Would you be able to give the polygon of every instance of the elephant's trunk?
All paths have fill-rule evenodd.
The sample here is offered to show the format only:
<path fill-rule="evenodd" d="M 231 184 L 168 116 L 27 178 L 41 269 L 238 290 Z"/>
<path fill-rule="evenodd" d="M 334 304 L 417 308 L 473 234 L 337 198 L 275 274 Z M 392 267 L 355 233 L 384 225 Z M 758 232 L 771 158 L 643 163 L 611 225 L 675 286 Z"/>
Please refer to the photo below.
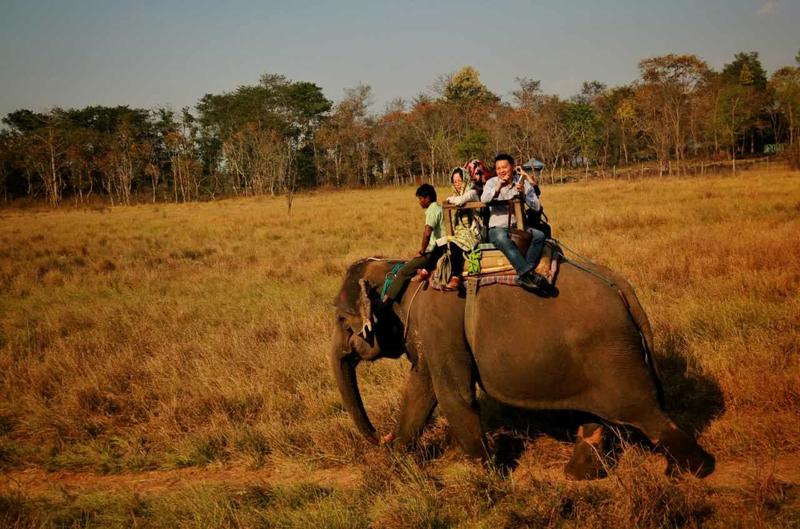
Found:
<path fill-rule="evenodd" d="M 352 355 L 340 356 L 335 353 L 332 357 L 332 366 L 344 406 L 350 415 L 359 431 L 371 442 L 378 444 L 377 432 L 370 422 L 361 397 L 356 378 L 356 366 L 359 360 L 358 356 Z"/>

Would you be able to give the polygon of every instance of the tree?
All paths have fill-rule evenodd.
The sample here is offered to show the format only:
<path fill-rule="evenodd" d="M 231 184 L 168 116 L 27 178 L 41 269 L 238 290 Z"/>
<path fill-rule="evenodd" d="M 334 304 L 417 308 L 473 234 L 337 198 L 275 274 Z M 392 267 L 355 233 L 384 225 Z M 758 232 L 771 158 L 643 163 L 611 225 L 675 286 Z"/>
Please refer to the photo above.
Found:
<path fill-rule="evenodd" d="M 623 152 L 625 164 L 629 164 L 628 139 L 628 133 L 635 121 L 636 115 L 634 95 L 630 94 L 619 99 L 614 109 L 614 119 L 618 125 L 621 136 L 621 147 Z"/>
<path fill-rule="evenodd" d="M 101 164 L 106 174 L 107 186 L 107 191 L 110 197 L 116 196 L 120 202 L 127 205 L 131 203 L 131 195 L 136 175 L 144 175 L 144 168 L 151 157 L 152 146 L 145 137 L 140 136 L 128 120 L 123 119 L 114 135 L 109 137 Z"/>
<path fill-rule="evenodd" d="M 93 193 L 94 185 L 93 173 L 100 171 L 99 160 L 99 153 L 102 142 L 101 134 L 94 130 L 81 127 L 71 127 L 67 132 L 66 166 L 70 180 L 70 184 L 77 202 L 83 203 Z"/>
<path fill-rule="evenodd" d="M 735 172 L 736 168 L 737 137 L 742 134 L 749 124 L 749 120 L 747 104 L 749 98 L 748 93 L 744 87 L 738 84 L 725 83 L 720 91 L 718 101 L 718 122 L 724 135 L 727 139 L 730 150 L 730 154 L 733 164 L 731 169 Z"/>
<path fill-rule="evenodd" d="M 572 98 L 574 102 L 586 104 L 591 104 L 607 90 L 607 85 L 599 81 L 583 81 L 580 92 Z"/>
<path fill-rule="evenodd" d="M 13 156 L 14 145 L 13 144 L 13 139 L 7 131 L 0 131 L 0 188 L 2 188 L 4 202 L 7 201 L 9 196 L 9 175 L 12 174 Z"/>
<path fill-rule="evenodd" d="M 517 107 L 526 109 L 530 111 L 535 111 L 540 104 L 544 96 L 541 87 L 541 81 L 525 77 L 516 77 L 515 80 L 519 86 L 518 90 L 513 90 L 512 95 L 516 103 Z"/>
<path fill-rule="evenodd" d="M 758 52 L 741 52 L 735 54 L 734 60 L 723 67 L 722 74 L 726 77 L 733 83 L 748 86 L 752 86 L 759 90 L 764 90 L 767 85 L 767 79 L 766 72 L 761 64 Z"/>
<path fill-rule="evenodd" d="M 636 102 L 639 125 L 649 139 L 659 161 L 660 172 L 663 172 L 663 162 L 670 158 L 670 152 L 674 152 L 676 160 L 679 165 L 685 154 L 686 140 L 690 128 L 688 124 L 692 104 L 710 76 L 710 70 L 705 62 L 694 55 L 678 55 L 671 54 L 642 60 L 639 64 L 640 80 L 636 85 Z"/>
<path fill-rule="evenodd" d="M 481 82 L 479 72 L 471 66 L 464 66 L 449 78 L 444 87 L 443 96 L 446 101 L 454 103 L 482 103 L 499 101 L 499 98 L 494 94 Z"/>
<path fill-rule="evenodd" d="M 11 128 L 12 134 L 16 136 L 15 147 L 21 150 L 22 163 L 28 176 L 29 189 L 31 193 L 31 176 L 35 175 L 39 177 L 45 193 L 45 198 L 52 207 L 56 207 L 60 204 L 64 187 L 63 172 L 66 161 L 67 144 L 63 126 L 65 118 L 63 111 L 59 109 L 55 109 L 47 114 L 35 113 L 28 110 L 22 110 L 11 113 L 4 118 L 3 122 Z"/>
<path fill-rule="evenodd" d="M 429 181 L 435 182 L 437 171 L 443 172 L 459 163 L 455 148 L 458 141 L 460 129 L 458 125 L 461 117 L 456 107 L 441 101 L 430 101 L 423 99 L 414 105 L 410 113 L 408 122 L 412 129 L 425 147 L 425 154 L 419 155 L 420 171 L 425 176 L 425 167 L 427 163 Z"/>
<path fill-rule="evenodd" d="M 565 113 L 564 108 L 566 103 L 560 100 L 558 96 L 552 95 L 543 98 L 537 114 L 537 120 L 538 126 L 535 130 L 534 142 L 540 157 L 543 162 L 550 167 L 551 182 L 554 181 L 555 170 L 561 164 L 570 146 L 570 132 L 564 119 Z"/>
<path fill-rule="evenodd" d="M 774 94 L 777 109 L 781 112 L 787 121 L 789 138 L 788 139 L 789 147 L 792 148 L 796 142 L 800 144 L 800 67 L 785 67 L 774 72 L 768 83 Z"/>
<path fill-rule="evenodd" d="M 489 143 L 489 137 L 486 131 L 478 129 L 467 132 L 455 146 L 455 151 L 459 160 L 466 160 L 481 156 L 486 150 Z"/>
<path fill-rule="evenodd" d="M 727 96 L 736 98 L 738 104 L 738 122 L 735 132 L 734 144 L 740 136 L 742 140 L 742 153 L 746 150 L 745 143 L 749 137 L 750 153 L 754 153 L 756 149 L 756 138 L 761 141 L 766 124 L 765 109 L 768 105 L 767 79 L 765 71 L 760 62 L 757 51 L 747 53 L 737 53 L 731 63 L 725 65 L 722 72 L 722 77 L 725 87 L 723 91 Z"/>
<path fill-rule="evenodd" d="M 400 182 L 401 176 L 409 179 L 413 178 L 415 170 L 420 164 L 420 153 L 424 151 L 424 146 L 419 137 L 415 135 L 410 123 L 410 115 L 404 110 L 405 104 L 392 104 L 376 123 L 373 129 L 375 147 L 382 160 L 383 172 L 385 176 L 390 173 L 396 183 Z"/>
<path fill-rule="evenodd" d="M 580 93 L 574 99 L 579 102 L 590 105 L 593 109 L 598 123 L 598 129 L 600 136 L 598 143 L 602 145 L 602 154 L 598 156 L 604 169 L 609 163 L 612 155 L 616 161 L 617 153 L 615 147 L 618 141 L 617 134 L 619 128 L 616 119 L 616 111 L 620 100 L 630 96 L 630 89 L 625 87 L 609 90 L 605 84 L 597 81 L 583 82 Z"/>
<path fill-rule="evenodd" d="M 447 78 L 443 88 L 442 104 L 454 107 L 446 113 L 454 115 L 461 129 L 456 134 L 456 139 L 451 149 L 452 156 L 474 156 L 483 151 L 488 143 L 488 134 L 484 127 L 487 115 L 498 105 L 500 98 L 493 93 L 481 82 L 479 72 L 471 66 L 465 66 Z"/>
<path fill-rule="evenodd" d="M 163 136 L 164 144 L 169 160 L 170 175 L 172 179 L 174 202 L 186 202 L 197 198 L 199 192 L 198 173 L 198 165 L 192 152 L 192 145 L 184 132 L 176 128 L 165 132 Z"/>
<path fill-rule="evenodd" d="M 235 191 L 240 189 L 246 193 L 253 189 L 249 186 L 256 180 L 258 192 L 286 192 L 290 209 L 296 182 L 295 158 L 298 152 L 313 141 L 314 132 L 332 105 L 317 85 L 309 82 L 293 82 L 280 75 L 264 74 L 257 86 L 240 86 L 235 92 L 216 95 L 206 94 L 197 106 L 198 140 L 204 147 L 203 159 L 222 167 L 229 173 Z M 285 144 L 279 149 L 274 143 L 279 140 Z"/>
<path fill-rule="evenodd" d="M 585 168 L 587 178 L 590 161 L 595 158 L 600 135 L 600 122 L 592 106 L 586 103 L 574 102 L 567 102 L 563 109 L 563 117 L 570 143 L 575 146 L 575 155 L 579 157 Z"/>
<path fill-rule="evenodd" d="M 356 85 L 358 86 L 346 89 L 344 99 L 337 104 L 332 115 L 324 122 L 317 134 L 317 144 L 324 149 L 324 155 L 331 165 L 337 186 L 342 182 L 343 176 L 347 177 L 350 185 L 371 185 L 371 155 L 372 151 L 371 132 L 374 120 L 368 111 L 372 98 L 371 87 L 367 85 Z"/>
<path fill-rule="evenodd" d="M 796 169 L 800 169 L 800 118 L 800 72 L 800 67 L 784 67 L 775 72 L 769 82 L 770 89 L 774 95 L 774 108 L 785 121 L 788 132 L 788 149 L 790 165 Z M 773 123 L 773 128 L 777 130 L 780 120 L 776 119 Z"/>
<path fill-rule="evenodd" d="M 539 81 L 524 77 L 522 78 L 516 77 L 516 81 L 520 87 L 512 93 L 516 107 L 512 112 L 508 112 L 504 124 L 505 137 L 502 141 L 510 143 L 516 156 L 530 156 L 535 149 L 535 138 L 541 125 L 538 119 L 543 97 Z"/>
<path fill-rule="evenodd" d="M 283 105 L 285 118 L 289 124 L 288 133 L 284 138 L 287 143 L 286 158 L 281 157 L 277 151 L 274 156 L 275 163 L 272 168 L 279 168 L 282 162 L 287 182 L 287 205 L 290 212 L 297 181 L 298 169 L 296 162 L 298 155 L 302 152 L 310 152 L 313 157 L 313 133 L 319 126 L 323 118 L 332 108 L 332 103 L 324 96 L 320 87 L 313 83 L 307 82 L 295 82 L 289 84 L 283 91 Z"/>

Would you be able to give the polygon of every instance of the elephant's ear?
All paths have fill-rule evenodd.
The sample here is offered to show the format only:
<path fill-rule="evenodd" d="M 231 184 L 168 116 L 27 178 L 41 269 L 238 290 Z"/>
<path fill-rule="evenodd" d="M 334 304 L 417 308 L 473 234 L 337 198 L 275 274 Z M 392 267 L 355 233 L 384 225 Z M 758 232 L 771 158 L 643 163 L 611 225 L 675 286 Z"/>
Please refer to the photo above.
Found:
<path fill-rule="evenodd" d="M 359 307 L 361 294 L 360 280 L 365 276 L 368 260 L 362 260 L 351 265 L 347 272 L 342 286 L 334 301 L 335 307 L 342 311 L 351 315 L 360 315 L 361 312 Z"/>

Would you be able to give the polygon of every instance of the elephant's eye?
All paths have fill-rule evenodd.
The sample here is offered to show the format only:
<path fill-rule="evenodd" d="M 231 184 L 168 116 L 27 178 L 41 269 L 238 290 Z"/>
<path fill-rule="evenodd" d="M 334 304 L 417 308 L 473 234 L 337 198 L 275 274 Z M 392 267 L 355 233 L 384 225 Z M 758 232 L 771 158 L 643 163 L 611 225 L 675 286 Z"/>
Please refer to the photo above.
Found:
<path fill-rule="evenodd" d="M 361 330 L 361 323 L 359 318 L 345 314 L 341 314 L 337 317 L 337 321 L 343 330 L 344 330 L 355 334 Z"/>

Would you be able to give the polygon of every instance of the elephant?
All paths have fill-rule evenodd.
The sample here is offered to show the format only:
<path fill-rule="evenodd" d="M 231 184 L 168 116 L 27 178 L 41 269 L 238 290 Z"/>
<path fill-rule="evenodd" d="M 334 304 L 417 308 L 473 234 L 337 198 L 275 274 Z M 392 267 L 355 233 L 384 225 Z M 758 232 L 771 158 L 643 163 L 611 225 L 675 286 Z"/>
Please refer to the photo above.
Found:
<path fill-rule="evenodd" d="M 368 416 L 357 384 L 356 367 L 359 362 L 406 356 L 412 365 L 404 391 L 397 425 L 387 439 L 395 447 L 413 448 L 437 405 L 448 422 L 452 436 L 468 456 L 485 461 L 493 455 L 481 424 L 477 387 L 497 401 L 515 407 L 544 410 L 574 410 L 591 413 L 602 420 L 580 426 L 573 455 L 564 471 L 577 480 L 602 477 L 607 466 L 600 457 L 604 424 L 619 424 L 639 429 L 667 459 L 667 473 L 688 472 L 704 477 L 714 471 L 715 460 L 688 434 L 681 429 L 664 413 L 663 394 L 652 352 L 653 334 L 646 315 L 629 283 L 609 269 L 598 265 L 582 266 L 565 259 L 558 273 L 558 295 L 543 297 L 509 285 L 481 286 L 474 299 L 474 319 L 465 320 L 466 297 L 463 292 L 442 292 L 427 287 L 427 283 L 411 284 L 399 303 L 387 309 L 380 304 L 380 287 L 396 261 L 369 257 L 351 264 L 335 301 L 335 317 L 330 360 L 344 407 L 360 432 L 373 444 L 381 441 Z"/>

